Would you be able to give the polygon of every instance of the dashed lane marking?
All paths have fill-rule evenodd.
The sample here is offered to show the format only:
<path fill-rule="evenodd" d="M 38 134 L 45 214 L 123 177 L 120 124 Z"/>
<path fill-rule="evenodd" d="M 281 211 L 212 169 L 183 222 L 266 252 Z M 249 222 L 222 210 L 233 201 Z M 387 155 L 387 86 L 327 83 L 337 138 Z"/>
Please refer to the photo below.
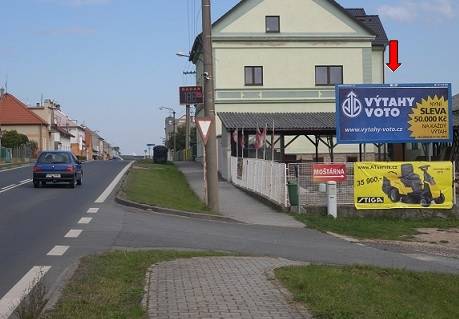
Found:
<path fill-rule="evenodd" d="M 78 238 L 82 232 L 84 230 L 76 229 L 72 229 L 63 237 L 68 238 Z"/>
<path fill-rule="evenodd" d="M 0 318 L 5 319 L 9 318 L 13 313 L 17 307 L 43 277 L 51 268 L 51 266 L 34 266 L 6 293 L 0 301 Z"/>
<path fill-rule="evenodd" d="M 100 208 L 89 208 L 87 212 L 89 214 L 94 214 L 98 213 L 99 209 Z"/>
<path fill-rule="evenodd" d="M 89 224 L 92 220 L 94 218 L 90 217 L 85 217 L 81 218 L 78 222 L 78 224 Z"/>
<path fill-rule="evenodd" d="M 57 245 L 46 254 L 49 256 L 63 256 L 65 253 L 69 248 L 69 246 L 63 246 Z"/>

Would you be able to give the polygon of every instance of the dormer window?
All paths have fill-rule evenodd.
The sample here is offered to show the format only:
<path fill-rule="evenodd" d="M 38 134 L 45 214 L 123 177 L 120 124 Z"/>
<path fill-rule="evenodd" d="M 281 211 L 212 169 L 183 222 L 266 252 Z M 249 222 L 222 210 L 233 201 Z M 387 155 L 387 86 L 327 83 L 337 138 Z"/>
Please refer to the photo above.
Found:
<path fill-rule="evenodd" d="M 266 33 L 280 33 L 280 16 L 266 16 Z"/>

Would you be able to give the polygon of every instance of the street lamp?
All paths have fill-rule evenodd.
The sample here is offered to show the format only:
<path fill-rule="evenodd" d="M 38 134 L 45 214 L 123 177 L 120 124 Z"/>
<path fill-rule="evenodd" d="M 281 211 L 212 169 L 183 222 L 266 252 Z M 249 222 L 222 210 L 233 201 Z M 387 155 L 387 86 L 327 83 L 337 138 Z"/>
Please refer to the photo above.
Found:
<path fill-rule="evenodd" d="M 162 110 L 166 110 L 172 112 L 173 116 L 173 146 L 174 150 L 173 155 L 173 159 L 175 162 L 176 158 L 176 113 L 174 109 L 173 108 L 165 107 L 161 107 L 158 109 Z"/>
<path fill-rule="evenodd" d="M 182 52 L 178 52 L 177 51 L 176 56 L 181 57 L 190 58 L 190 55 Z"/>

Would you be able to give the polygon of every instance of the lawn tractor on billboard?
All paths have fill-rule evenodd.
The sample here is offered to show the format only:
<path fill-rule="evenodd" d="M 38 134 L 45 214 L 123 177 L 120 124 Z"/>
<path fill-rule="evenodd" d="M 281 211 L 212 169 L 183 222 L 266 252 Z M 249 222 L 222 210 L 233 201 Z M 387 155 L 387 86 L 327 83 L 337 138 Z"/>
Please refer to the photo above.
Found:
<path fill-rule="evenodd" d="M 433 203 L 439 205 L 443 204 L 445 201 L 445 196 L 433 177 L 428 172 L 430 165 L 425 165 L 418 167 L 423 173 L 423 179 L 421 179 L 420 175 L 415 173 L 414 170 L 413 164 L 409 163 L 401 165 L 401 173 L 390 171 L 383 178 L 383 183 L 382 188 L 384 193 L 389 197 L 392 202 L 396 203 L 401 202 L 409 204 L 419 204 L 423 207 L 430 207 Z"/>

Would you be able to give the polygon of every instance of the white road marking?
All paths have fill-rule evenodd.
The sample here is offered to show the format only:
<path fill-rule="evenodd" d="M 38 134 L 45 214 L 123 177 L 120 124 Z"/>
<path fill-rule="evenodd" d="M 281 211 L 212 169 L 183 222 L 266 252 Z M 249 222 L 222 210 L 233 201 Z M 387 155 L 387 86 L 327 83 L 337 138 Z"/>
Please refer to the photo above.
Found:
<path fill-rule="evenodd" d="M 9 290 L 3 297 L 0 301 L 0 318 L 5 319 L 10 317 L 17 307 L 43 277 L 51 268 L 51 266 L 35 266 L 27 273 L 16 283 L 14 287 Z"/>
<path fill-rule="evenodd" d="M 22 181 L 20 183 L 16 184 L 14 184 L 1 188 L 0 193 L 2 193 L 16 188 L 31 182 L 32 180 L 33 179 L 30 179 Z"/>
<path fill-rule="evenodd" d="M 57 245 L 46 254 L 49 256 L 60 256 L 64 255 L 64 254 L 69 248 L 69 246 L 63 246 Z"/>
<path fill-rule="evenodd" d="M 84 230 L 76 229 L 72 229 L 63 237 L 68 238 L 78 238 L 82 232 Z"/>
<path fill-rule="evenodd" d="M 100 208 L 89 208 L 87 212 L 89 214 L 94 214 L 98 213 L 99 209 Z"/>
<path fill-rule="evenodd" d="M 1 190 L 7 190 L 11 188 L 13 188 L 18 185 L 15 184 L 13 184 L 2 188 Z"/>
<path fill-rule="evenodd" d="M 89 224 L 92 220 L 94 218 L 90 217 L 85 217 L 81 218 L 78 222 L 78 224 Z"/>
<path fill-rule="evenodd" d="M 127 172 L 134 162 L 132 160 L 115 178 L 100 196 L 96 199 L 95 203 L 104 203 L 105 201 L 110 195 L 114 189 L 121 180 L 124 175 Z"/>

